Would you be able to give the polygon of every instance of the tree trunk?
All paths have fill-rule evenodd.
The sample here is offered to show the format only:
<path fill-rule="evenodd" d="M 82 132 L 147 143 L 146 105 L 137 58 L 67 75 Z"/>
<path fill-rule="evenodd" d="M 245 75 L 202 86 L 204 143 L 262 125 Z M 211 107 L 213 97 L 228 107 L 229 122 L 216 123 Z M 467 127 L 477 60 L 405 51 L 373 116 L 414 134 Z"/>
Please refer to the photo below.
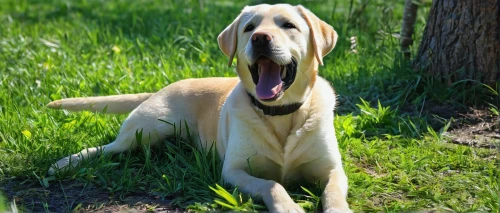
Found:
<path fill-rule="evenodd" d="M 430 12 L 428 20 L 414 65 L 415 69 L 423 69 L 432 75 L 442 79 L 443 82 L 449 85 L 455 82 L 466 79 L 474 79 L 496 88 L 499 81 L 500 63 L 500 0 L 434 0 Z"/>

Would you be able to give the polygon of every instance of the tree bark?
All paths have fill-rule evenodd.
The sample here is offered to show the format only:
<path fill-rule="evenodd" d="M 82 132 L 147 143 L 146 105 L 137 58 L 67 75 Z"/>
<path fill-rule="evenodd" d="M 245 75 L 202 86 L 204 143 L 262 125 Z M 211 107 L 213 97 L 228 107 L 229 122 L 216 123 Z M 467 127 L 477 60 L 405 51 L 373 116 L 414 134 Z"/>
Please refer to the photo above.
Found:
<path fill-rule="evenodd" d="M 417 12 L 419 5 L 414 3 L 413 0 L 406 0 L 405 3 L 404 11 L 403 15 L 402 26 L 400 35 L 401 37 L 401 50 L 405 58 L 408 59 L 410 58 L 410 46 L 413 45 L 413 38 L 415 21 L 416 21 Z"/>
<path fill-rule="evenodd" d="M 428 20 L 419 49 L 418 54 L 414 61 L 414 67 L 417 69 L 423 69 L 436 77 L 440 77 L 443 82 L 449 85 L 455 82 L 466 79 L 474 79 L 496 88 L 499 81 L 500 63 L 500 0 L 434 0 L 430 11 Z"/>

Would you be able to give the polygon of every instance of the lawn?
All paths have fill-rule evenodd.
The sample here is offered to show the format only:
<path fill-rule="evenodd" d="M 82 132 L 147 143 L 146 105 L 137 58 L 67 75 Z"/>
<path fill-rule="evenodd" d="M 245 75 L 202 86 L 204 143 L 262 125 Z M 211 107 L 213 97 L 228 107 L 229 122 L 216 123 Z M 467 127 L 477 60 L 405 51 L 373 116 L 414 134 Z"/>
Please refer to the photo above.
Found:
<path fill-rule="evenodd" d="M 0 212 L 15 204 L 19 210 L 29 212 L 62 212 L 100 210 L 118 210 L 126 205 L 142 210 L 181 209 L 200 210 L 233 208 L 243 210 L 260 210 L 262 204 L 240 195 L 220 179 L 221 166 L 216 155 L 198 152 L 176 136 L 149 151 L 145 149 L 113 156 L 103 156 L 85 163 L 73 171 L 51 176 L 47 175 L 48 167 L 60 158 L 89 147 L 106 144 L 113 140 L 125 116 L 57 111 L 44 107 L 50 101 L 63 98 L 147 92 L 154 92 L 171 83 L 182 79 L 215 76 L 236 76 L 234 68 L 227 67 L 227 59 L 217 47 L 216 37 L 238 14 L 244 5 L 258 4 L 262 1 L 219 1 L 143 0 L 117 0 L 111 1 L 89 0 L 0 0 L 0 195 Z M 410 70 L 408 62 L 400 58 L 397 35 L 400 27 L 404 0 L 334 0 L 328 1 L 290 1 L 304 5 L 335 28 L 340 37 L 336 47 L 324 60 L 325 66 L 320 69 L 320 75 L 331 81 L 339 97 L 335 126 L 349 183 L 348 201 L 354 211 L 378 212 L 382 211 L 393 212 L 418 210 L 499 212 L 499 140 L 491 141 L 492 146 L 480 147 L 452 143 L 446 132 L 455 126 L 454 116 L 435 115 L 437 105 L 456 109 L 471 103 L 491 103 L 490 112 L 498 117 L 497 99 L 489 94 L 487 89 L 471 88 L 462 85 L 446 88 L 430 76 Z M 314 184 L 290 189 L 293 198 L 309 211 L 318 211 L 320 192 Z M 426 0 L 419 10 L 416 28 L 416 42 L 421 38 L 430 4 Z M 234 195 L 223 198 L 217 195 L 222 189 L 211 190 L 218 183 Z M 228 208 L 216 203 L 214 199 L 230 204 Z"/>

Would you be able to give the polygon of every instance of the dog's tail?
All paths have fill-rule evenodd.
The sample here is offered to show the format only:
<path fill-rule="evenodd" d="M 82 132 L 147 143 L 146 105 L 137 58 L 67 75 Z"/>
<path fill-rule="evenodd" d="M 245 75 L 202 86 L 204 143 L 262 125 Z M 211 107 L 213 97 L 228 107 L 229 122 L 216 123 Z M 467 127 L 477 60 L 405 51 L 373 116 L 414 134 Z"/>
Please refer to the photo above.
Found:
<path fill-rule="evenodd" d="M 141 93 L 137 94 L 128 94 L 120 95 L 104 96 L 81 98 L 71 98 L 58 100 L 50 102 L 46 107 L 57 109 L 65 109 L 71 111 L 79 111 L 86 110 L 96 112 L 119 114 L 131 112 L 133 110 L 153 95 L 153 93 Z"/>

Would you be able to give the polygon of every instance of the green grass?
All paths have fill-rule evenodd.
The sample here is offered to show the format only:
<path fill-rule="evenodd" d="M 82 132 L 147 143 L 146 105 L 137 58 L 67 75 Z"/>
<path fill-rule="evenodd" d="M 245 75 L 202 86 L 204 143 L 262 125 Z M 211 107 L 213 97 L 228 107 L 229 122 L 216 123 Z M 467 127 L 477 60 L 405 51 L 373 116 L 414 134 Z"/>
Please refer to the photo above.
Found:
<path fill-rule="evenodd" d="M 49 102 L 60 98 L 145 92 L 156 91 L 172 82 L 191 77 L 235 76 L 234 69 L 226 67 L 227 59 L 219 50 L 216 40 L 218 33 L 235 18 L 244 5 L 260 1 L 206 1 L 202 8 L 198 1 L 123 0 L 109 1 L 88 0 L 76 1 L 52 0 L 0 0 L 0 123 L 0 186 L 13 179 L 20 184 L 13 189 L 18 191 L 30 186 L 43 187 L 60 186 L 62 181 L 69 180 L 102 189 L 121 199 L 138 192 L 172 200 L 174 206 L 199 210 L 214 208 L 259 209 L 259 201 L 253 201 L 223 183 L 220 175 L 221 165 L 214 151 L 208 154 L 197 151 L 175 136 L 157 148 L 112 156 L 103 156 L 85 163 L 74 171 L 54 176 L 46 175 L 49 165 L 62 157 L 85 148 L 105 144 L 113 140 L 125 116 L 119 116 L 49 110 L 44 106 Z M 331 81 L 340 98 L 335 124 L 349 182 L 349 203 L 354 211 L 404 211 L 433 209 L 463 212 L 468 211 L 492 212 L 499 211 L 499 173 L 498 150 L 477 148 L 448 143 L 444 135 L 446 120 L 439 126 L 431 125 L 432 115 L 421 112 L 429 103 L 459 106 L 481 102 L 493 103 L 491 110 L 497 110 L 498 103 L 484 87 L 468 87 L 463 81 L 446 88 L 423 73 L 410 71 L 408 62 L 402 60 L 398 52 L 398 34 L 404 1 L 393 0 L 339 1 L 292 1 L 303 4 L 336 29 L 340 37 L 336 48 L 324 60 L 326 65 L 320 69 L 320 75 Z M 319 205 L 317 186 L 312 185 L 290 190 L 293 198 L 307 209 L 313 212 Z M 428 2 L 420 8 L 416 29 L 416 41 L 420 41 L 429 7 Z M 47 211 L 56 205 L 43 200 L 40 204 L 23 204 L 27 212 L 41 204 Z M 217 198 L 217 193 L 208 187 L 223 186 L 228 190 L 225 198 Z M 78 202 L 69 197 L 64 203 L 67 212 L 79 207 Z M 230 206 L 225 208 L 214 202 L 216 198 Z M 356 37 L 356 48 L 352 49 L 351 37 Z M 227 194 L 233 196 L 235 203 Z"/>

